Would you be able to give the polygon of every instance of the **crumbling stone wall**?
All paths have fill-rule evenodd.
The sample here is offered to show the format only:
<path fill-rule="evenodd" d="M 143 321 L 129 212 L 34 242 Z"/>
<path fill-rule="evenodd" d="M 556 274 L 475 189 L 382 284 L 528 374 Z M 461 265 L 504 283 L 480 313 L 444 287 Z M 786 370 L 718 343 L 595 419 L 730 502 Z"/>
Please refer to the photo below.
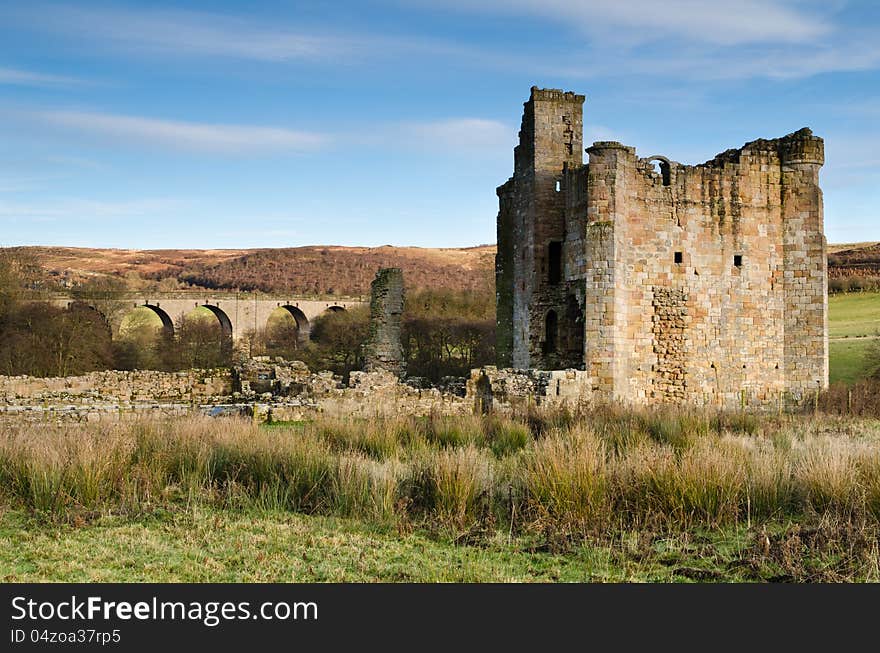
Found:
<path fill-rule="evenodd" d="M 589 376 L 586 372 L 577 370 L 557 370 L 553 371 L 525 370 L 489 366 L 473 370 L 467 384 L 466 400 L 476 413 L 502 412 L 517 412 L 521 413 L 531 407 L 543 406 L 547 407 L 566 406 L 573 409 L 590 405 L 593 399 Z"/>
<path fill-rule="evenodd" d="M 128 419 L 143 416 L 177 417 L 191 413 L 195 407 L 203 407 L 207 412 L 215 404 L 227 401 L 233 391 L 233 376 L 229 370 L 190 370 L 178 372 L 140 371 L 103 371 L 75 377 L 47 378 L 20 376 L 0 376 L 0 417 L 20 421 L 45 421 L 66 422 Z"/>
<path fill-rule="evenodd" d="M 215 397 L 229 396 L 232 392 L 232 375 L 228 369 L 190 370 L 178 372 L 141 371 L 100 371 L 74 377 L 46 378 L 23 376 L 0 376 L 0 405 L 86 404 L 103 402 L 142 403 L 168 402 L 189 403 L 205 401 Z"/>
<path fill-rule="evenodd" d="M 371 286 L 370 321 L 370 338 L 366 346 L 365 370 L 369 372 L 378 371 L 388 371 L 399 377 L 404 376 L 406 369 L 404 355 L 401 339 L 402 331 L 401 323 L 404 306 L 404 286 L 402 269 L 397 268 L 385 268 L 379 270 Z"/>
<path fill-rule="evenodd" d="M 555 106 L 571 108 L 583 102 L 582 96 L 534 89 L 526 107 L 519 151 L 528 151 L 556 167 L 562 209 L 532 210 L 543 205 L 532 196 L 533 169 L 516 166 L 514 177 L 499 189 L 500 213 L 497 270 L 499 320 L 511 320 L 513 326 L 499 325 L 499 334 L 520 333 L 524 340 L 507 339 L 513 355 L 498 362 L 524 368 L 552 369 L 561 365 L 584 369 L 590 377 L 590 393 L 603 400 L 648 403 L 675 401 L 736 408 L 744 402 L 765 405 L 803 396 L 827 385 L 827 277 L 819 171 L 823 161 L 823 142 L 806 128 L 779 139 L 754 141 L 697 166 L 682 165 L 659 156 L 639 159 L 634 149 L 615 142 L 599 142 L 590 147 L 587 166 L 577 159 L 559 161 L 552 148 L 528 150 L 530 142 L 546 142 L 531 132 L 540 131 L 564 148 L 568 138 L 558 134 L 565 124 Z M 562 229 L 562 258 L 565 304 L 558 288 L 546 288 L 538 282 L 548 271 L 521 251 L 548 251 Z M 580 356 L 546 355 L 551 326 L 558 344 L 572 332 L 582 333 Z"/>
<path fill-rule="evenodd" d="M 29 377 L 0 377 L 0 420 L 70 422 L 136 419 L 142 417 L 177 417 L 202 414 L 220 417 L 241 416 L 259 421 L 311 420 L 323 415 L 362 417 L 400 415 L 462 414 L 472 412 L 474 401 L 452 388 L 421 388 L 400 382 L 394 373 L 383 370 L 372 372 L 352 372 L 347 386 L 341 378 L 328 371 L 312 372 L 301 362 L 260 357 L 232 370 L 197 370 L 175 373 L 145 371 L 133 372 L 99 372 L 80 377 L 49 379 Z"/>

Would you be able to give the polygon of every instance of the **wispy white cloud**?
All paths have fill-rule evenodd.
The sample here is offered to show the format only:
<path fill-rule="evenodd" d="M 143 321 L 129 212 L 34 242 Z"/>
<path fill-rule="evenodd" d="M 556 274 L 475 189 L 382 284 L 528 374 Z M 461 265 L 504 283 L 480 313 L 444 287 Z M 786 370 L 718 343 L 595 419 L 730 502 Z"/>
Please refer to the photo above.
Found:
<path fill-rule="evenodd" d="M 672 76 L 685 79 L 712 80 L 734 80 L 760 77 L 774 79 L 797 79 L 826 73 L 874 70 L 880 67 L 880 42 L 852 31 L 846 39 L 822 44 L 750 46 L 741 48 L 718 48 L 712 49 L 684 48 L 662 57 L 649 56 L 639 53 L 626 53 L 619 61 L 607 60 L 603 66 L 594 71 L 584 70 L 583 74 L 610 74 L 612 67 L 638 74 Z"/>
<path fill-rule="evenodd" d="M 202 11 L 157 9 L 132 9 L 61 5 L 34 4 L 0 8 L 0 18 L 36 31 L 53 33 L 87 42 L 90 48 L 110 48 L 123 52 L 174 57 L 215 57 L 273 63 L 304 62 L 358 63 L 367 59 L 392 57 L 405 53 L 423 53 L 441 56 L 467 56 L 470 50 L 455 43 L 424 37 L 406 37 L 334 31 L 309 25 L 273 24 L 263 20 Z"/>
<path fill-rule="evenodd" d="M 92 220 L 111 221 L 142 217 L 153 217 L 157 214 L 180 210 L 188 206 L 188 201 L 170 197 L 137 199 L 124 201 L 109 201 L 85 199 L 65 199 L 51 200 L 44 203 L 33 203 L 0 201 L 0 220 L 52 222 Z"/>
<path fill-rule="evenodd" d="M 302 152 L 312 150 L 327 142 L 327 136 L 317 133 L 274 127 L 214 124 L 166 120 L 136 116 L 65 110 L 39 112 L 34 116 L 50 124 L 120 140 L 184 150 L 236 154 L 247 154 L 271 151 Z"/>
<path fill-rule="evenodd" d="M 45 176 L 23 176 L 9 175 L 4 171 L 0 171 L 0 193 L 10 194 L 25 193 L 43 189 L 47 187 L 47 183 L 55 179 L 55 177 Z"/>
<path fill-rule="evenodd" d="M 625 0 L 486 0 L 476 3 L 466 0 L 421 0 L 414 4 L 441 6 L 470 11 L 532 16 L 564 24 L 601 41 L 657 41 L 671 37 L 682 37 L 688 40 L 725 45 L 761 42 L 776 42 L 803 43 L 823 36 L 830 30 L 822 16 L 786 0 L 726 0 L 722 2 L 707 2 L 703 0 Z"/>
<path fill-rule="evenodd" d="M 637 74 L 710 80 L 746 79 L 755 77 L 798 78 L 827 72 L 865 70 L 880 68 L 880 46 L 873 34 L 861 34 L 851 27 L 844 29 L 833 21 L 839 2 L 811 0 L 727 0 L 723 3 L 697 0 L 487 0 L 477 3 L 466 0 L 415 0 L 404 4 L 491 15 L 520 15 L 559 25 L 565 37 L 561 43 L 575 43 L 582 34 L 581 48 L 546 52 L 525 52 L 510 45 L 469 44 L 422 34 L 403 37 L 370 33 L 344 33 L 310 25 L 272 24 L 260 19 L 189 10 L 29 4 L 0 8 L 0 19 L 30 29 L 79 40 L 85 47 L 172 58 L 195 57 L 231 59 L 279 64 L 300 62 L 346 65 L 379 60 L 434 59 L 543 77 L 591 78 Z"/>
<path fill-rule="evenodd" d="M 391 132 L 398 145 L 441 150 L 467 151 L 496 149 L 509 147 L 515 137 L 516 132 L 513 128 L 498 121 L 479 118 L 454 118 L 424 122 L 404 122 L 388 127 L 387 131 Z"/>
<path fill-rule="evenodd" d="M 346 41 L 283 28 L 256 24 L 245 19 L 202 12 L 179 10 L 113 8 L 109 6 L 95 7 L 36 3 L 5 8 L 0 14 L 9 20 L 42 31 L 49 31 L 89 39 L 93 44 L 108 43 L 125 50 L 182 55 L 228 56 L 269 61 L 308 59 L 336 54 L 348 47 Z"/>
<path fill-rule="evenodd" d="M 76 78 L 43 73 L 14 68 L 0 66 L 0 85 L 34 86 L 39 87 L 67 87 L 81 85 L 83 81 Z"/>
<path fill-rule="evenodd" d="M 511 53 L 501 59 L 496 51 L 474 51 L 470 56 L 475 65 L 514 68 L 524 73 L 557 78 L 585 79 L 640 75 L 688 80 L 721 81 L 756 78 L 795 79 L 826 73 L 874 70 L 880 67 L 880 45 L 873 30 L 837 24 L 834 16 L 843 3 L 787 0 L 729 0 L 709 3 L 704 0 L 537 0 L 486 0 L 476 3 L 465 0 L 415 0 L 414 5 L 440 7 L 462 12 L 526 16 L 561 26 L 562 43 L 577 43 L 578 34 L 583 35 L 580 45 L 542 54 Z"/>

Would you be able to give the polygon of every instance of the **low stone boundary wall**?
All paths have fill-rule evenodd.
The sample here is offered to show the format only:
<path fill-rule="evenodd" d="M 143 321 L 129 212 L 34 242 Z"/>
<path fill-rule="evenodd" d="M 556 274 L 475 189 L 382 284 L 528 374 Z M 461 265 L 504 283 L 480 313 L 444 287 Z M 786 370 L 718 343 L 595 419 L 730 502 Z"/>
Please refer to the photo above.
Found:
<path fill-rule="evenodd" d="M 44 378 L 21 376 L 0 376 L 0 407 L 29 406 L 93 405 L 143 403 L 147 404 L 164 403 L 197 403 L 232 394 L 232 373 L 228 370 L 218 369 L 214 370 L 191 370 L 179 372 L 139 371 L 104 371 L 90 373 L 82 376 L 58 378 Z"/>

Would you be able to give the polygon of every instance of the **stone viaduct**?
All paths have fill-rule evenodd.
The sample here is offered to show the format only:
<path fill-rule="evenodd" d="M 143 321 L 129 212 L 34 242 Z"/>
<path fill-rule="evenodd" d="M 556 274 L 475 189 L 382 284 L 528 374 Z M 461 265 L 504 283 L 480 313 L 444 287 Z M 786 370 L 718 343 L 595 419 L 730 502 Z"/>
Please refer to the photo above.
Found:
<path fill-rule="evenodd" d="M 360 298 L 342 299 L 322 299 L 252 293 L 195 292 L 189 291 L 143 293 L 133 291 L 108 294 L 92 297 L 81 297 L 69 295 L 53 295 L 47 299 L 56 306 L 67 307 L 76 301 L 86 303 L 103 315 L 116 335 L 125 316 L 133 310 L 142 307 L 148 308 L 160 318 L 165 329 L 173 332 L 175 323 L 183 316 L 200 307 L 210 310 L 216 317 L 224 334 L 236 341 L 249 331 L 259 331 L 265 328 L 271 314 L 280 307 L 285 310 L 296 320 L 300 341 L 308 341 L 312 321 L 327 311 L 341 311 L 368 304 Z"/>

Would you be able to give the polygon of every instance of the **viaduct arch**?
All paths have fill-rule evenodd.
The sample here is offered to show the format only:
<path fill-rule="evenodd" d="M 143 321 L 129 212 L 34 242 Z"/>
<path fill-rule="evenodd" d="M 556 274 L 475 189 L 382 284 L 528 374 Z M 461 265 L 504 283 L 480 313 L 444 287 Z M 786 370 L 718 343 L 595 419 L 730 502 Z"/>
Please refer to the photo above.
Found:
<path fill-rule="evenodd" d="M 122 320 L 128 312 L 139 307 L 148 308 L 160 318 L 164 330 L 168 333 L 173 333 L 175 320 L 199 307 L 208 309 L 217 317 L 224 334 L 234 341 L 243 338 L 249 331 L 258 331 L 265 328 L 272 312 L 279 307 L 285 309 L 296 322 L 301 342 L 305 343 L 310 338 L 311 324 L 316 318 L 328 311 L 337 312 L 369 304 L 361 298 L 326 300 L 285 296 L 274 296 L 245 293 L 191 293 L 185 292 L 159 293 L 122 292 L 110 300 L 126 308 L 107 318 L 113 333 L 117 335 Z M 65 308 L 76 302 L 82 302 L 104 315 L 100 308 L 90 302 L 60 294 L 45 298 L 51 303 Z M 102 295 L 101 303 L 106 303 L 108 298 Z"/>

